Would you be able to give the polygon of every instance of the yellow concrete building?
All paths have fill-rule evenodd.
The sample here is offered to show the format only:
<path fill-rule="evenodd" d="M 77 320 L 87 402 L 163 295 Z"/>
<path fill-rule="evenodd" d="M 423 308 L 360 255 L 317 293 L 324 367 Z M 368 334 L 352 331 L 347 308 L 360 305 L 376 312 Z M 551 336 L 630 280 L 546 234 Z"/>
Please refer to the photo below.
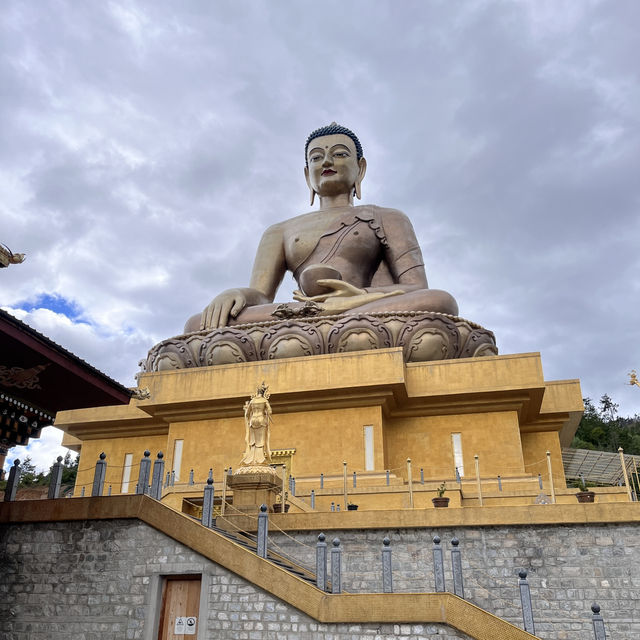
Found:
<path fill-rule="evenodd" d="M 178 509 L 188 509 L 202 494 L 202 488 L 211 468 L 219 500 L 223 493 L 227 468 L 238 466 L 244 447 L 243 403 L 263 380 L 269 385 L 273 410 L 270 444 L 274 462 L 295 478 L 295 498 L 289 490 L 290 480 L 283 484 L 293 511 L 311 509 L 311 492 L 315 510 L 345 509 L 345 499 L 362 509 L 430 508 L 438 487 L 445 481 L 451 507 L 502 504 L 533 504 L 537 501 L 575 502 L 574 489 L 566 489 L 561 452 L 571 442 L 583 410 L 579 380 L 544 381 L 540 355 L 535 353 L 414 363 L 404 363 L 401 348 L 145 373 L 139 380 L 140 388 L 149 388 L 150 398 L 119 406 L 60 412 L 55 424 L 66 432 L 64 444 L 81 452 L 76 494 L 90 490 L 94 465 L 101 451 L 107 454 L 106 484 L 114 494 L 135 492 L 139 463 L 144 451 L 163 452 L 167 471 L 173 472 L 172 482 L 163 489 L 163 502 Z M 600 489 L 597 501 L 627 500 L 624 488 Z M 234 497 L 229 489 L 224 497 L 231 504 Z"/>

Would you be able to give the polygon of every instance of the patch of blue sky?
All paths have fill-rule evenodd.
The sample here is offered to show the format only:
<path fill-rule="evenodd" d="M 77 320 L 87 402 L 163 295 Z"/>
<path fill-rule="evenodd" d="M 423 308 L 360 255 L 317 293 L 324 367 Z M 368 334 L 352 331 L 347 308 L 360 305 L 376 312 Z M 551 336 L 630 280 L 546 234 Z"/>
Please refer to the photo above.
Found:
<path fill-rule="evenodd" d="M 138 334 L 139 330 L 139 329 L 132 325 L 126 325 L 120 328 L 120 333 L 125 336 L 133 336 Z"/>
<path fill-rule="evenodd" d="M 80 306 L 74 301 L 57 294 L 42 293 L 35 298 L 20 302 L 14 306 L 28 312 L 38 309 L 45 308 L 57 313 L 64 315 L 75 323 L 81 323 L 90 324 L 84 316 L 84 312 Z"/>

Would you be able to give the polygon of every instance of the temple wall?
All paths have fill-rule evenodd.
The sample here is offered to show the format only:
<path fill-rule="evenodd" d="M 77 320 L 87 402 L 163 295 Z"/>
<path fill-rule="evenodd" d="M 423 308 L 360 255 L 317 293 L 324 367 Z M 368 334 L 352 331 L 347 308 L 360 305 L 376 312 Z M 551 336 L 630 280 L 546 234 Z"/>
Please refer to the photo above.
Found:
<path fill-rule="evenodd" d="M 478 455 L 482 462 L 481 474 L 485 476 L 524 474 L 518 419 L 516 411 L 434 416 L 420 416 L 385 420 L 385 440 L 387 444 L 387 454 L 388 468 L 405 470 L 407 457 L 411 458 L 414 469 L 424 468 L 426 477 L 441 479 L 454 477 L 455 467 L 452 440 L 452 433 L 460 433 L 465 476 L 475 477 L 474 455 Z M 407 473 L 400 472 L 404 477 Z"/>
<path fill-rule="evenodd" d="M 162 450 L 166 472 L 176 468 L 176 442 L 182 447 L 176 485 L 164 489 L 163 500 L 179 510 L 185 493 L 197 498 L 211 468 L 216 486 L 221 485 L 225 468 L 238 469 L 245 446 L 244 403 L 262 379 L 270 385 L 273 416 L 270 441 L 271 449 L 286 452 L 275 463 L 288 462 L 300 496 L 310 499 L 311 488 L 316 492 L 318 509 L 329 509 L 331 502 L 340 503 L 344 460 L 350 483 L 354 470 L 358 475 L 358 487 L 379 487 L 358 500 L 361 509 L 384 509 L 408 506 L 401 485 L 408 491 L 407 458 L 411 458 L 414 485 L 423 474 L 427 490 L 432 492 L 445 479 L 454 505 L 470 506 L 479 496 L 475 483 L 475 455 L 479 455 L 479 470 L 488 504 L 533 504 L 539 494 L 538 473 L 544 482 L 543 492 L 551 494 L 545 451 L 550 451 L 557 499 L 574 501 L 566 492 L 560 443 L 572 436 L 581 415 L 582 403 L 578 381 L 544 381 L 539 354 L 522 354 L 405 364 L 401 348 L 377 350 L 146 373 L 139 384 L 149 390 L 149 398 L 132 400 L 128 407 L 105 407 L 59 412 L 56 422 L 81 450 L 77 495 L 91 488 L 92 472 L 100 451 L 107 453 L 107 487 L 120 494 L 125 453 L 133 454 L 131 491 L 135 490 L 139 461 L 145 448 L 150 450 L 152 460 Z M 464 494 L 456 495 L 454 447 L 451 434 L 459 434 L 465 479 Z M 429 507 L 432 494 L 415 495 L 415 505 Z M 620 499 L 616 490 L 600 493 L 599 501 Z M 337 489 L 337 494 L 319 492 L 322 473 L 325 487 Z M 391 469 L 391 488 L 385 484 L 386 469 Z M 194 485 L 188 486 L 190 469 L 194 469 Z"/>
<path fill-rule="evenodd" d="M 547 450 L 551 453 L 552 471 L 554 482 L 557 487 L 564 487 L 566 482 L 562 460 L 562 450 L 556 432 L 542 432 L 526 433 L 521 434 L 522 448 L 526 471 L 535 475 L 540 474 L 546 482 L 548 475 L 546 455 Z"/>
<path fill-rule="evenodd" d="M 307 640 L 388 640 L 395 638 L 454 640 L 467 637 L 446 626 L 433 624 L 322 624 L 136 519 L 0 525 L 0 565 L 4 569 L 0 588 L 0 636 L 13 640 L 153 638 L 159 612 L 161 576 L 201 572 L 203 587 L 199 619 L 201 630 L 200 638 L 245 640 L 277 638 Z M 448 548 L 454 534 L 460 539 L 466 599 L 519 626 L 521 622 L 516 572 L 524 566 L 529 572 L 536 632 L 547 640 L 584 640 L 592 637 L 590 605 L 594 600 L 602 606 L 608 637 L 624 640 L 640 637 L 640 580 L 635 573 L 640 561 L 640 530 L 637 524 L 471 527 L 452 529 L 345 530 L 338 533 L 343 551 L 343 588 L 352 592 L 381 591 L 380 554 L 382 537 L 389 535 L 392 541 L 395 591 L 433 591 L 432 536 L 437 533 L 444 541 L 447 588 L 452 586 Z M 302 561 L 312 565 L 316 533 L 272 534 L 270 539 Z"/>
<path fill-rule="evenodd" d="M 106 452 L 107 470 L 105 481 L 105 487 L 111 485 L 113 494 L 121 493 L 125 456 L 128 452 L 132 454 L 132 465 L 128 493 L 135 493 L 139 470 L 139 463 L 144 451 L 148 449 L 151 453 L 151 459 L 154 460 L 158 451 L 166 452 L 167 435 L 158 436 L 124 437 L 118 437 L 107 439 L 87 440 L 83 441 L 74 495 L 79 496 L 84 485 L 86 495 L 90 495 L 96 463 L 101 452 Z"/>
<path fill-rule="evenodd" d="M 68 640 L 72 638 L 91 640 L 149 640 L 157 638 L 157 624 L 160 612 L 162 576 L 200 573 L 203 581 L 197 639 L 202 640 L 391 640 L 398 638 L 417 640 L 466 640 L 467 636 L 441 624 L 322 624 L 150 527 L 135 520 L 114 520 L 36 524 L 0 525 L 0 562 L 4 574 L 0 589 L 0 637 L 12 640 Z"/>

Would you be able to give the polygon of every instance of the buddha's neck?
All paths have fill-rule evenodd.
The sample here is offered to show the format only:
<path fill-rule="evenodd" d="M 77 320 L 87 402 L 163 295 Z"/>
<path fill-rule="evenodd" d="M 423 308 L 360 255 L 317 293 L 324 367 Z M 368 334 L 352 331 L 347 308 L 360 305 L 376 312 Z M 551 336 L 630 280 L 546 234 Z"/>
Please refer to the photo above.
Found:
<path fill-rule="evenodd" d="M 320 210 L 323 210 L 337 208 L 343 208 L 353 206 L 354 202 L 352 192 L 335 195 L 336 196 L 319 196 Z"/>

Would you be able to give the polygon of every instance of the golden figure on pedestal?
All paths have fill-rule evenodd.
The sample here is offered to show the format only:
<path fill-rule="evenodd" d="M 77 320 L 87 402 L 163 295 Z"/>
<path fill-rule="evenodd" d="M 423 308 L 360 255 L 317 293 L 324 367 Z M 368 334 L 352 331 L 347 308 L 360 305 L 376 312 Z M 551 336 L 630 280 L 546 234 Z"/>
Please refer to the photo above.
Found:
<path fill-rule="evenodd" d="M 272 410 L 269 401 L 270 396 L 267 385 L 263 382 L 257 389 L 255 394 L 244 404 L 245 432 L 245 438 L 246 448 L 241 463 L 241 468 L 263 468 L 271 463 L 271 457 L 269 445 L 269 429 L 272 414 Z"/>

